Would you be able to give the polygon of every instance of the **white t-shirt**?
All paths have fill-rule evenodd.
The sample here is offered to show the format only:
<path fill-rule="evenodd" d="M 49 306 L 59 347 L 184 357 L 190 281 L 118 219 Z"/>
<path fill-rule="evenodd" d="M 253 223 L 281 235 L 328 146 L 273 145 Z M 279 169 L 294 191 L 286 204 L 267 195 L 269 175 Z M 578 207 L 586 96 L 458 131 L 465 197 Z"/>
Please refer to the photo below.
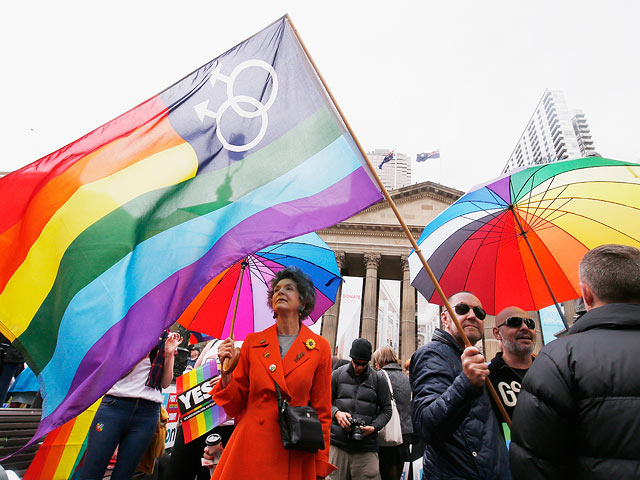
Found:
<path fill-rule="evenodd" d="M 163 403 L 163 396 L 161 391 L 149 387 L 145 385 L 151 369 L 151 362 L 148 356 L 147 356 L 137 364 L 129 374 L 118 381 L 107 393 L 107 395 L 129 398 L 139 398 L 159 403 Z"/>

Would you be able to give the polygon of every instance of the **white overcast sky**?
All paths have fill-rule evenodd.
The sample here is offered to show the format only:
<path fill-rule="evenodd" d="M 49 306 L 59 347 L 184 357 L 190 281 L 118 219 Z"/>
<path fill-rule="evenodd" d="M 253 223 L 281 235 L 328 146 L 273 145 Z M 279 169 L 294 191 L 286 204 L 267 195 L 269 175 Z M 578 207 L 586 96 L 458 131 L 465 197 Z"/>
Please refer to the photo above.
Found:
<path fill-rule="evenodd" d="M 2 148 L 0 171 L 14 170 L 56 150 L 152 96 L 288 12 L 364 148 L 392 148 L 409 155 L 441 148 L 441 160 L 414 166 L 413 181 L 431 180 L 464 190 L 499 175 L 545 88 L 564 90 L 569 107 L 582 109 L 588 118 L 597 151 L 606 157 L 640 162 L 640 27 L 640 2 L 628 1 L 414 1 L 220 1 L 113 0 L 109 1 L 4 1 L 0 7 L 2 58 L 1 90 L 4 94 L 1 122 Z"/>

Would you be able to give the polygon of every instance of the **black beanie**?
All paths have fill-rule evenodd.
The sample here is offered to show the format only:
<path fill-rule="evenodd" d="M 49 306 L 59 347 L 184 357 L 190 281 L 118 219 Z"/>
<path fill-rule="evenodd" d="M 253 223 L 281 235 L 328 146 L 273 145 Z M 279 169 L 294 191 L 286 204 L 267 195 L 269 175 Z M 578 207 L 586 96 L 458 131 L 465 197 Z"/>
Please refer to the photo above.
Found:
<path fill-rule="evenodd" d="M 353 341 L 350 352 L 350 357 L 355 360 L 362 360 L 367 362 L 371 360 L 372 352 L 372 345 L 367 339 L 363 338 L 358 338 Z"/>

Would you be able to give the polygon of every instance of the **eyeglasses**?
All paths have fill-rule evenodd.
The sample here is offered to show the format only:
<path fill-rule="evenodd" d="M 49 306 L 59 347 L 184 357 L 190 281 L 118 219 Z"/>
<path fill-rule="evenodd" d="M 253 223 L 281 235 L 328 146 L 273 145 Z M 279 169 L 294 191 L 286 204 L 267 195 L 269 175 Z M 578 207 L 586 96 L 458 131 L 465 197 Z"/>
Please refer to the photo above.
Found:
<path fill-rule="evenodd" d="M 508 317 L 506 321 L 496 327 L 498 328 L 505 325 L 511 328 L 520 328 L 523 322 L 524 322 L 528 329 L 535 330 L 535 322 L 531 318 L 513 317 Z"/>
<path fill-rule="evenodd" d="M 352 358 L 353 363 L 358 366 L 363 367 L 368 365 L 368 363 L 367 361 L 363 361 L 353 360 Z"/>
<path fill-rule="evenodd" d="M 470 311 L 472 307 L 464 303 L 460 303 L 454 306 L 455 314 L 462 315 L 466 315 Z M 474 306 L 473 311 L 476 317 L 480 320 L 484 320 L 486 316 L 486 312 L 480 307 Z"/>

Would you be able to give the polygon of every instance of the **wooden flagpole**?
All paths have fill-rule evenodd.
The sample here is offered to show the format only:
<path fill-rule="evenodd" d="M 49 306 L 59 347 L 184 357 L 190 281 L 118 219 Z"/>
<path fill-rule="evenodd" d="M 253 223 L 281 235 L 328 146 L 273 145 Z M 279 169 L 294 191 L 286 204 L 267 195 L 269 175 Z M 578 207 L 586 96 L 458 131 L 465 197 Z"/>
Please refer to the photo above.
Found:
<path fill-rule="evenodd" d="M 240 280 L 237 289 L 238 290 L 235 303 L 229 337 L 232 339 L 234 338 L 234 329 L 238 306 L 244 275 L 245 270 L 248 265 L 248 259 L 244 258 L 241 263 Z M 231 373 L 237 364 L 239 359 L 239 355 L 237 353 L 231 360 L 225 357 L 222 368 L 223 373 Z"/>
<path fill-rule="evenodd" d="M 403 219 L 394 202 L 371 163 L 363 148 L 344 115 L 340 107 L 317 67 L 288 14 L 285 16 L 290 25 L 315 72 L 330 98 L 337 111 L 367 164 L 383 195 L 387 201 L 398 220 L 404 232 L 441 298 L 446 309 L 456 326 L 466 347 L 472 346 L 461 325 L 459 320 L 421 251 L 417 243 Z M 491 383 L 488 379 L 484 382 L 489 392 L 508 426 L 511 427 L 511 420 Z"/>

